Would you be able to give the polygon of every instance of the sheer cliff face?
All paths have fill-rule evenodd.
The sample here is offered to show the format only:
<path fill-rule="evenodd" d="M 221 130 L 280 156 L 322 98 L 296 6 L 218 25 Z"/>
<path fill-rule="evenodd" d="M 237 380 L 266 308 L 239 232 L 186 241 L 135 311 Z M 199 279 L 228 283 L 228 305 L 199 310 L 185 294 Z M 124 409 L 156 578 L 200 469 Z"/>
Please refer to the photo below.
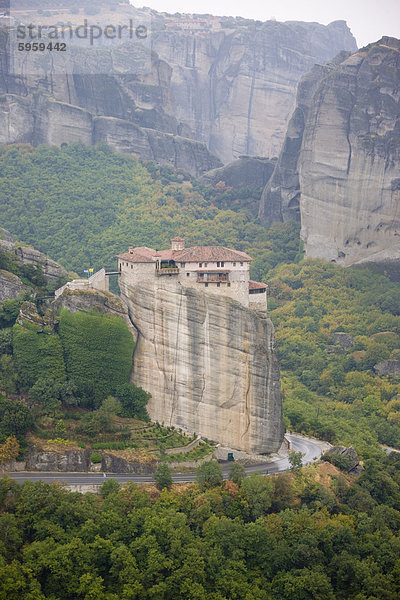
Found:
<path fill-rule="evenodd" d="M 206 37 L 181 35 L 177 32 L 161 34 L 154 40 L 154 48 L 160 57 L 171 66 L 171 97 L 176 118 L 189 127 L 195 137 L 205 142 L 210 150 L 226 163 L 243 154 L 273 157 L 279 153 L 288 119 L 293 108 L 296 87 L 300 77 L 310 69 L 315 62 L 322 62 L 334 56 L 343 49 L 356 50 L 355 41 L 344 21 L 337 21 L 327 26 L 311 23 L 269 21 L 264 23 L 257 22 L 224 30 Z"/>
<path fill-rule="evenodd" d="M 324 81 L 315 97 L 304 134 L 299 171 L 300 177 L 302 235 L 308 256 L 319 256 L 348 265 L 368 259 L 377 262 L 400 257 L 400 40 L 384 38 L 380 42 L 348 58 Z"/>
<path fill-rule="evenodd" d="M 299 87 L 300 100 L 291 124 L 297 120 L 297 130 L 289 128 L 283 151 L 275 172 L 264 193 L 260 213 L 265 218 L 274 214 L 284 220 L 290 217 L 290 201 L 295 209 L 296 199 L 300 201 L 301 233 L 308 256 L 325 258 L 346 265 L 367 261 L 384 262 L 398 260 L 400 251 L 400 41 L 392 38 L 383 39 L 350 56 L 338 65 L 329 65 L 311 72 Z M 293 153 L 286 152 L 291 143 L 293 148 Z M 310 93 L 302 95 L 307 86 Z"/>
<path fill-rule="evenodd" d="M 210 17 L 214 25 L 200 33 L 184 32 L 180 26 L 180 19 L 160 15 L 153 12 L 154 30 L 152 37 L 151 68 L 145 73 L 129 76 L 136 58 L 137 46 L 102 47 L 97 56 L 101 65 L 113 65 L 108 75 L 79 75 L 79 64 L 91 64 L 84 48 L 69 57 L 65 75 L 45 71 L 33 77 L 21 72 L 18 77 L 7 74 L 6 42 L 0 30 L 0 143 L 28 142 L 34 144 L 44 143 L 57 145 L 78 140 L 90 144 L 104 141 L 117 151 L 137 153 L 141 158 L 171 164 L 197 175 L 226 163 L 243 154 L 272 157 L 279 153 L 289 115 L 293 107 L 296 86 L 300 77 L 310 69 L 315 62 L 323 62 L 343 49 L 356 50 L 355 41 L 344 21 L 337 21 L 325 27 L 316 23 L 279 22 L 258 22 Z M 99 63 L 93 68 L 99 72 Z"/>
<path fill-rule="evenodd" d="M 123 298 L 128 306 L 130 317 L 139 332 L 134 357 L 133 382 L 153 394 L 148 407 L 152 419 L 202 435 L 229 447 L 253 453 L 267 453 L 275 451 L 280 447 L 283 437 L 282 411 L 280 393 L 279 366 L 274 351 L 274 328 L 269 319 L 243 307 L 238 303 L 228 298 L 210 295 L 187 288 L 163 278 L 145 285 L 129 286 L 122 275 L 120 285 Z"/>

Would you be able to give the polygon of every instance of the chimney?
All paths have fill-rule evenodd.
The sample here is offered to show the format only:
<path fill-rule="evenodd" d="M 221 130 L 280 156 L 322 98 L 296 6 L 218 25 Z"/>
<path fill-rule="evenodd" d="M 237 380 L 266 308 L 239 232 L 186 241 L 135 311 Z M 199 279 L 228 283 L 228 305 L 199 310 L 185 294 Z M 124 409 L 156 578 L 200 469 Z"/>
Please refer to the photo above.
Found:
<path fill-rule="evenodd" d="M 129 246 L 129 254 L 133 254 L 134 253 L 133 248 L 132 246 Z"/>
<path fill-rule="evenodd" d="M 172 251 L 179 251 L 185 249 L 185 239 L 178 237 L 176 237 L 171 240 L 171 245 Z"/>

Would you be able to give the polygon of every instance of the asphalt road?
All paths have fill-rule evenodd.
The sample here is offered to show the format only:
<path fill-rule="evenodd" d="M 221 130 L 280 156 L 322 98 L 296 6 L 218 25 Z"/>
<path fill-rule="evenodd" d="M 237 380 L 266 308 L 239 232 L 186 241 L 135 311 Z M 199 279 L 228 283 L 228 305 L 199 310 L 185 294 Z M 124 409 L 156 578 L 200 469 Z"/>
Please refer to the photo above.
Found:
<path fill-rule="evenodd" d="M 150 474 L 133 474 L 107 473 L 105 477 L 103 473 L 83 473 L 69 472 L 65 473 L 55 472 L 10 472 L 6 474 L 16 481 L 22 483 L 27 480 L 36 481 L 40 480 L 50 483 L 59 481 L 68 485 L 98 485 L 103 483 L 108 478 L 116 478 L 121 484 L 131 481 L 138 483 L 142 482 L 152 482 L 154 477 Z M 293 450 L 300 451 L 304 454 L 303 459 L 303 464 L 307 464 L 320 456 L 326 443 L 317 441 L 317 440 L 294 435 L 285 436 L 291 441 Z M 262 463 L 245 467 L 246 473 L 258 472 L 266 475 L 281 472 L 289 469 L 289 462 L 287 457 L 274 462 Z M 192 482 L 196 480 L 195 473 L 175 473 L 173 476 L 173 482 Z M 226 478 L 230 468 L 230 463 L 226 463 L 221 466 L 225 477 Z"/>

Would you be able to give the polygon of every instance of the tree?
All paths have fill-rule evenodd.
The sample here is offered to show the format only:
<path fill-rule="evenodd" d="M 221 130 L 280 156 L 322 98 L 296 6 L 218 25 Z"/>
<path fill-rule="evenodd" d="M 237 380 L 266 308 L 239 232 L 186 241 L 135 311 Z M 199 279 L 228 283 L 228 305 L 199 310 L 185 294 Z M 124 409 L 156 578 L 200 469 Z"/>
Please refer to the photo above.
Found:
<path fill-rule="evenodd" d="M 67 435 L 65 424 L 63 419 L 59 419 L 57 422 L 55 429 L 57 437 L 61 438 L 66 439 Z"/>
<path fill-rule="evenodd" d="M 2 463 L 16 459 L 19 453 L 20 448 L 20 444 L 15 436 L 9 436 L 4 443 L 0 445 L 0 463 Z"/>
<path fill-rule="evenodd" d="M 33 421 L 31 413 L 27 406 L 21 402 L 2 398 L 0 395 L 0 435 L 4 435 L 6 437 L 14 435 L 20 442 L 24 437 L 25 435 L 32 425 Z"/>
<path fill-rule="evenodd" d="M 292 450 L 289 455 L 290 470 L 294 471 L 298 471 L 301 469 L 302 465 L 302 459 L 304 455 L 301 451 L 297 452 Z"/>
<path fill-rule="evenodd" d="M 3 354 L 12 354 L 12 329 L 11 327 L 3 329 L 0 329 L 0 355 Z"/>
<path fill-rule="evenodd" d="M 238 485 L 240 485 L 243 480 L 246 476 L 246 473 L 243 465 L 239 463 L 235 462 L 231 465 L 229 472 L 229 476 L 228 474 L 229 479 Z"/>
<path fill-rule="evenodd" d="M 209 461 L 205 462 L 198 467 L 196 471 L 196 478 L 200 488 L 203 490 L 221 485 L 223 481 L 223 477 L 222 470 L 219 464 L 215 461 Z"/>
<path fill-rule="evenodd" d="M 33 402 L 40 405 L 45 413 L 49 415 L 55 416 L 56 412 L 61 408 L 61 403 L 60 396 L 62 387 L 61 383 L 52 378 L 40 377 L 30 389 L 30 396 Z"/>
<path fill-rule="evenodd" d="M 165 488 L 170 489 L 172 482 L 171 470 L 167 464 L 168 463 L 161 463 L 157 469 L 154 475 L 155 482 L 158 489 L 161 490 Z"/>
<path fill-rule="evenodd" d="M 126 417 L 137 417 L 144 420 L 150 420 L 147 411 L 146 406 L 151 396 L 148 392 L 146 392 L 140 387 L 138 387 L 131 383 L 121 385 L 116 388 L 115 393 L 116 396 L 120 402 L 122 407 L 120 415 Z"/>
<path fill-rule="evenodd" d="M 121 412 L 122 408 L 121 403 L 118 399 L 113 397 L 114 396 L 109 396 L 103 400 L 99 410 L 103 412 L 108 415 L 119 415 Z"/>
<path fill-rule="evenodd" d="M 24 300 L 22 299 L 5 299 L 1 305 L 0 310 L 0 328 L 7 328 L 13 326 L 17 318 L 22 304 Z"/>
<path fill-rule="evenodd" d="M 271 478 L 253 473 L 251 476 L 244 479 L 241 485 L 241 494 L 247 502 L 250 509 L 252 519 L 256 519 L 267 514 L 272 502 L 273 490 L 273 486 Z"/>
<path fill-rule="evenodd" d="M 103 484 L 101 487 L 101 496 L 104 498 L 108 497 L 111 494 L 118 493 L 120 489 L 120 485 L 117 479 L 113 478 L 108 478 Z"/>

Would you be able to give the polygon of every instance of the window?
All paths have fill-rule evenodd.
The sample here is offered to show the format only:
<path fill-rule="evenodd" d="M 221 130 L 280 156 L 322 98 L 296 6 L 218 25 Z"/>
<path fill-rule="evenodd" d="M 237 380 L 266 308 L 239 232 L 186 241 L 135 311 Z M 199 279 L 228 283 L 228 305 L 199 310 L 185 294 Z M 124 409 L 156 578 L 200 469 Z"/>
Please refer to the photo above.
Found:
<path fill-rule="evenodd" d="M 220 262 L 217 262 L 217 267 L 220 267 Z"/>
<path fill-rule="evenodd" d="M 208 283 L 206 281 L 205 286 L 206 287 L 208 287 Z"/>
<path fill-rule="evenodd" d="M 236 262 L 233 262 L 233 266 L 236 266 Z"/>
<path fill-rule="evenodd" d="M 131 269 L 133 269 L 133 265 L 131 265 Z"/>
<path fill-rule="evenodd" d="M 184 268 L 185 267 L 185 263 L 181 263 L 181 268 Z"/>
<path fill-rule="evenodd" d="M 217 286 L 218 287 L 220 287 L 220 283 L 218 281 Z"/>
<path fill-rule="evenodd" d="M 119 271 L 121 271 L 121 262 L 119 265 Z"/>
<path fill-rule="evenodd" d="M 229 288 L 231 285 L 231 284 L 229 281 L 227 285 Z"/>
<path fill-rule="evenodd" d="M 187 277 L 191 276 L 190 275 L 190 273 L 187 273 Z"/>
<path fill-rule="evenodd" d="M 207 267 L 208 263 L 204 263 L 204 267 Z"/>
<path fill-rule="evenodd" d="M 224 262 L 221 262 L 221 267 L 224 267 Z"/>
<path fill-rule="evenodd" d="M 202 267 L 202 263 L 199 263 L 199 267 L 201 268 Z"/>
<path fill-rule="evenodd" d="M 243 266 L 243 262 L 242 263 L 241 261 L 240 266 Z"/>

